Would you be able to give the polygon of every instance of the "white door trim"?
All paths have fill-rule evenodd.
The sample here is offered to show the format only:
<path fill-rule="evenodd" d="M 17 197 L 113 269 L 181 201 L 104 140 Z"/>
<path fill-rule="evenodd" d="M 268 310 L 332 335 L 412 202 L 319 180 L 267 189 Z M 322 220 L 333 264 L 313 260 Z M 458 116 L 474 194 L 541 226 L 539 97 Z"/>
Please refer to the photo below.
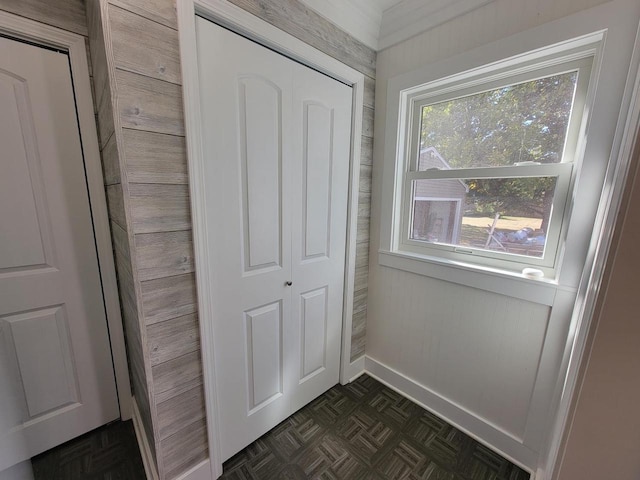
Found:
<path fill-rule="evenodd" d="M 222 462 L 219 448 L 218 415 L 216 397 L 212 323 L 205 320 L 213 316 L 213 307 L 210 296 L 204 293 L 210 291 L 212 283 L 207 249 L 208 233 L 204 212 L 205 202 L 205 190 L 201 144 L 200 106 L 195 19 L 196 13 L 325 74 L 353 87 L 353 97 L 350 178 L 347 233 L 340 378 L 342 383 L 347 383 L 364 369 L 363 359 L 350 363 L 354 287 L 359 179 L 364 87 L 364 78 L 363 74 L 225 0 L 184 0 L 177 3 L 184 102 L 193 231 L 200 326 L 211 474 L 213 479 L 222 475 Z"/>
<path fill-rule="evenodd" d="M 85 40 L 83 36 L 2 11 L 0 11 L 0 32 L 18 38 L 42 45 L 56 48 L 68 52 L 76 105 L 93 226 L 103 293 L 121 418 L 126 421 L 132 417 L 131 394 L 124 337 L 118 293 L 107 207 L 90 83 Z"/>

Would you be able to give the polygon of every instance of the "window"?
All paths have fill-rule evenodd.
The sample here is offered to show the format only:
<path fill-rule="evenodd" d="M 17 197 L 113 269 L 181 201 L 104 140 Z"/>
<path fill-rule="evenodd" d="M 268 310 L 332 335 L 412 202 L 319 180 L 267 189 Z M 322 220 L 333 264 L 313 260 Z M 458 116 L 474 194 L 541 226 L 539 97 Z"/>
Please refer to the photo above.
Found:
<path fill-rule="evenodd" d="M 558 261 L 567 221 L 567 202 L 576 173 L 577 153 L 582 126 L 592 58 L 586 54 L 579 58 L 574 54 L 571 59 L 556 58 L 542 62 L 498 68 L 485 77 L 438 81 L 412 90 L 404 96 L 403 146 L 396 175 L 397 203 L 394 246 L 397 252 L 453 260 L 518 271 L 525 267 L 539 268 L 548 275 L 553 273 Z"/>

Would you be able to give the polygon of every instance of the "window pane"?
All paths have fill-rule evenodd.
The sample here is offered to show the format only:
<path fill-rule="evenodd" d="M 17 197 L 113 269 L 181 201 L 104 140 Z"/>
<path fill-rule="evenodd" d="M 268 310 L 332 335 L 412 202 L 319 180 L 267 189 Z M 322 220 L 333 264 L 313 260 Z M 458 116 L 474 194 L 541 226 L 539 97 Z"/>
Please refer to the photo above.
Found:
<path fill-rule="evenodd" d="M 552 212 L 552 203 L 557 177 L 528 177 L 524 178 L 457 179 L 434 179 L 414 181 L 412 191 L 413 215 L 411 220 L 410 239 L 434 243 L 440 243 L 535 257 L 543 256 L 549 222 Z"/>
<path fill-rule="evenodd" d="M 420 147 L 417 170 L 503 166 L 524 162 L 557 163 L 561 161 L 577 80 L 577 72 L 570 72 L 497 89 L 423 107 L 421 114 Z"/>

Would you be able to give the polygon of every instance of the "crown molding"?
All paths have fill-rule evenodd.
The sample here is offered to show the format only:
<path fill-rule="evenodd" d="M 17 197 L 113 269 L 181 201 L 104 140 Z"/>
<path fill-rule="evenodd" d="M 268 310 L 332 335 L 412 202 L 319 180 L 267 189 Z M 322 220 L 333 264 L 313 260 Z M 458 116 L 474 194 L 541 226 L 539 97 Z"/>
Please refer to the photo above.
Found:
<path fill-rule="evenodd" d="M 370 0 L 299 0 L 304 4 L 373 50 L 378 50 L 378 40 L 384 5 L 389 3 L 389 0 L 385 2 L 381 0 L 374 1 Z"/>
<path fill-rule="evenodd" d="M 304 4 L 366 45 L 374 50 L 379 51 L 390 47 L 466 13 L 489 3 L 494 0 L 299 0 Z"/>
<path fill-rule="evenodd" d="M 383 12 L 377 50 L 383 50 L 448 21 L 491 2 L 492 0 L 404 0 Z"/>

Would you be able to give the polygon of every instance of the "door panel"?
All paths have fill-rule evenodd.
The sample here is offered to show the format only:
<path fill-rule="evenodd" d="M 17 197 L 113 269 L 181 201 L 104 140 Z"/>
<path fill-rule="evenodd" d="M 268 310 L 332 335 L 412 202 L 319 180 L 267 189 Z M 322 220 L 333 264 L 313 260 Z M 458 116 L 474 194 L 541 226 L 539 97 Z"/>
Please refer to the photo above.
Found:
<path fill-rule="evenodd" d="M 352 96 L 351 88 L 201 18 L 196 19 L 205 166 L 207 232 L 211 232 L 208 245 L 213 291 L 205 293 L 211 296 L 214 306 L 213 323 L 222 459 L 227 459 L 338 382 L 341 336 Z"/>
<path fill-rule="evenodd" d="M 45 264 L 45 255 L 40 222 L 43 205 L 39 217 L 32 185 L 32 176 L 36 182 L 40 183 L 34 149 L 27 151 L 26 146 L 35 144 L 33 133 L 34 123 L 30 112 L 27 107 L 30 102 L 25 79 L 18 78 L 6 71 L 0 70 L 0 128 L 7 137 L 18 139 L 24 134 L 24 142 L 12 141 L 2 146 L 6 149 L 3 155 L 3 174 L 0 178 L 0 216 L 8 221 L 0 226 L 0 234 L 3 239 L 3 247 L 0 251 L 0 269 L 35 266 Z"/>
<path fill-rule="evenodd" d="M 344 283 L 351 119 L 352 89 L 318 72 L 294 63 L 294 84 L 293 97 L 294 119 L 291 140 L 293 155 L 298 161 L 292 163 L 292 190 L 293 200 L 292 243 L 292 296 L 297 299 L 312 292 L 325 291 L 326 324 L 324 338 L 315 338 L 318 344 L 325 342 L 323 354 L 325 361 L 324 368 L 311 376 L 298 379 L 296 387 L 292 391 L 292 410 L 296 411 L 336 384 L 339 379 Z M 304 318 L 303 302 L 293 302 L 293 319 Z M 295 364 L 303 365 L 307 360 L 297 348 Z M 296 338 L 304 338 L 306 332 L 297 330 L 292 333 Z M 320 314 L 316 303 L 314 319 Z M 297 322 L 295 326 L 298 330 L 303 323 Z"/>
<path fill-rule="evenodd" d="M 332 153 L 333 110 L 321 104 L 305 101 L 303 107 L 303 173 L 303 214 L 304 218 L 302 231 L 304 246 L 303 260 L 309 260 L 315 258 L 328 256 L 329 252 L 330 230 L 330 217 Z"/>
<path fill-rule="evenodd" d="M 28 415 L 25 420 L 32 420 L 42 414 L 78 401 L 77 377 L 73 363 L 68 326 L 68 319 L 63 305 L 30 312 L 6 316 L 5 320 L 9 325 L 9 331 L 12 341 L 10 345 L 17 360 L 19 373 L 22 380 Z"/>
<path fill-rule="evenodd" d="M 286 283 L 291 277 L 291 225 L 290 180 L 291 149 L 284 138 L 284 132 L 291 132 L 291 96 L 292 80 L 286 59 L 272 52 L 265 57 L 260 46 L 248 41 L 235 42 L 235 35 L 198 17 L 197 25 L 200 84 L 210 86 L 201 90 L 201 111 L 204 128 L 203 151 L 206 158 L 205 175 L 208 183 L 206 220 L 211 236 L 208 250 L 212 267 L 212 299 L 215 305 L 214 331 L 217 341 L 214 351 L 220 413 L 221 454 L 226 459 L 264 433 L 290 414 L 290 382 L 286 366 L 291 364 L 291 341 L 283 334 L 292 330 L 291 295 Z"/>
<path fill-rule="evenodd" d="M 2 412 L 13 412 L 0 420 L 2 431 L 12 430 L 10 435 L 0 435 L 0 470 L 117 418 L 119 414 L 103 298 L 68 58 L 65 54 L 0 37 L 0 140 L 3 170 L 0 176 L 0 351 L 0 405 L 12 405 Z"/>
<path fill-rule="evenodd" d="M 300 364 L 301 370 L 299 381 L 303 382 L 326 369 L 327 345 L 327 285 L 319 289 L 304 293 L 300 296 L 301 302 L 300 329 L 301 327 L 301 360 Z"/>
<path fill-rule="evenodd" d="M 259 269 L 281 266 L 282 241 L 281 206 L 282 139 L 281 130 L 281 92 L 278 86 L 259 76 L 239 78 L 239 92 L 238 111 L 240 141 L 242 186 L 243 185 L 242 199 L 244 222 L 243 239 L 245 247 L 244 257 L 245 273 Z"/>
<path fill-rule="evenodd" d="M 247 375 L 249 382 L 249 415 L 253 414 L 256 410 L 282 395 L 283 391 L 282 338 L 282 315 L 281 302 L 277 302 L 246 313 L 247 358 L 246 363 L 249 368 Z"/>

